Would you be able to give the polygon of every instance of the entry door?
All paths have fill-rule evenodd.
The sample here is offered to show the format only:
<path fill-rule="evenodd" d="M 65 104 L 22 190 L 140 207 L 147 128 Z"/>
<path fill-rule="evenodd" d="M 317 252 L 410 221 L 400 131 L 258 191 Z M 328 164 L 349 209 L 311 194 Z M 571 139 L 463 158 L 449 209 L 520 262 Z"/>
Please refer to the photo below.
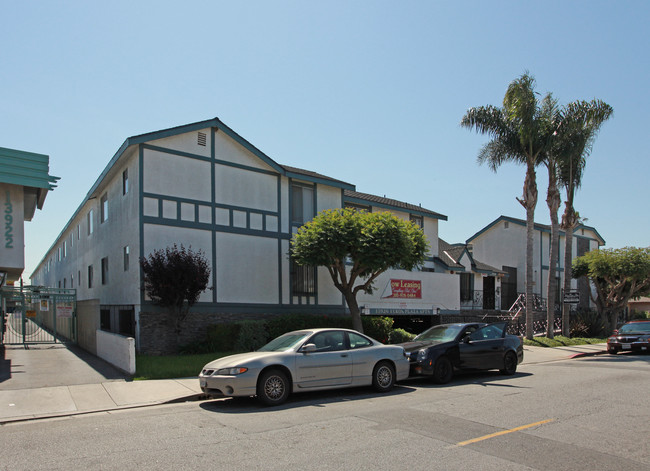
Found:
<path fill-rule="evenodd" d="M 316 344 L 317 351 L 309 353 L 298 353 L 296 359 L 297 379 L 296 383 L 299 388 L 303 389 L 340 386 L 350 384 L 352 380 L 352 359 L 347 348 L 343 332 L 319 332 L 306 342 Z"/>
<path fill-rule="evenodd" d="M 495 309 L 495 279 L 492 275 L 487 277 L 483 278 L 483 309 Z"/>

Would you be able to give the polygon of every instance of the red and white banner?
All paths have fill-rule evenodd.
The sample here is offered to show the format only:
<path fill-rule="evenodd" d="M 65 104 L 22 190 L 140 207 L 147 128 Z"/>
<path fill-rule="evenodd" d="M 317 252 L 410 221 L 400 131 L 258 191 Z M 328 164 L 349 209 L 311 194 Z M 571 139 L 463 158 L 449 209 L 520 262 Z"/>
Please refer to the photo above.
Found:
<path fill-rule="evenodd" d="M 413 280 L 391 279 L 390 282 L 390 295 L 383 297 L 386 298 L 397 298 L 422 299 L 422 285 L 420 280 Z"/>

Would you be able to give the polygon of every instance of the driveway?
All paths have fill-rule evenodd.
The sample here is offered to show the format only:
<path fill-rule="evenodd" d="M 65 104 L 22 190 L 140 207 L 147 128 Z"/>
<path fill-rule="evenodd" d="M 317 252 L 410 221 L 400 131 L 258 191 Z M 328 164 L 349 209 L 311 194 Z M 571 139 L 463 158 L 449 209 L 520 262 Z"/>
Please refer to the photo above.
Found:
<path fill-rule="evenodd" d="M 56 386 L 63 386 L 87 384 L 97 384 L 112 380 L 124 380 L 130 378 L 108 363 L 88 353 L 74 345 L 59 344 L 38 344 L 28 345 L 28 349 L 21 345 L 12 345 L 0 346 L 0 390 L 32 389 Z"/>

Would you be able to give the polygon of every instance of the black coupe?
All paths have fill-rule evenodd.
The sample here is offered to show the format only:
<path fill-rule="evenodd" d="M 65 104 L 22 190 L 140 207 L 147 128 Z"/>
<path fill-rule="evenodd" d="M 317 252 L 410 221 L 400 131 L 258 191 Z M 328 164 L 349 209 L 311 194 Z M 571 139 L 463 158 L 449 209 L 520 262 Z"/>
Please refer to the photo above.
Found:
<path fill-rule="evenodd" d="M 523 346 L 520 337 L 506 333 L 507 321 L 489 324 L 479 323 L 461 323 L 437 325 L 418 335 L 413 341 L 400 344 L 409 356 L 411 376 L 423 375 L 432 377 L 435 382 L 442 384 L 450 381 L 455 370 L 464 371 L 499 369 L 503 375 L 513 375 L 516 371 L 517 365 L 523 361 Z"/>

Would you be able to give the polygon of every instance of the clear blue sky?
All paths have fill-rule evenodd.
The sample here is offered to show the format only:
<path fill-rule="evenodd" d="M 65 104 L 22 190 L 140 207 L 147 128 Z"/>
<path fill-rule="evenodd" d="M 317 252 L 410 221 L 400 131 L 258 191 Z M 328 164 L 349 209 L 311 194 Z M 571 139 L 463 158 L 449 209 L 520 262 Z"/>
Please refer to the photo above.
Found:
<path fill-rule="evenodd" d="M 492 104 L 500 106 L 508 84 L 527 70 L 535 76 L 539 93 L 551 92 L 563 104 L 578 99 L 600 98 L 614 107 L 614 115 L 598 135 L 575 206 L 611 247 L 649 246 L 648 185 L 650 170 L 647 111 L 650 107 L 649 39 L 650 1 L 568 1 L 286 1 L 204 2 L 152 1 L 0 1 L 0 146 L 50 155 L 50 174 L 62 178 L 32 222 L 26 223 L 26 278 L 31 273 L 126 137 L 217 117 L 279 163 L 304 168 L 355 184 L 358 190 L 417 204 L 449 216 L 440 225 L 440 237 L 452 243 L 464 241 L 500 215 L 524 218 L 526 213 L 514 198 L 521 195 L 525 168 L 509 164 L 495 173 L 475 162 L 478 150 L 488 139 L 458 126 L 468 107 Z M 545 170 L 540 169 L 536 221 L 548 224 Z"/>

